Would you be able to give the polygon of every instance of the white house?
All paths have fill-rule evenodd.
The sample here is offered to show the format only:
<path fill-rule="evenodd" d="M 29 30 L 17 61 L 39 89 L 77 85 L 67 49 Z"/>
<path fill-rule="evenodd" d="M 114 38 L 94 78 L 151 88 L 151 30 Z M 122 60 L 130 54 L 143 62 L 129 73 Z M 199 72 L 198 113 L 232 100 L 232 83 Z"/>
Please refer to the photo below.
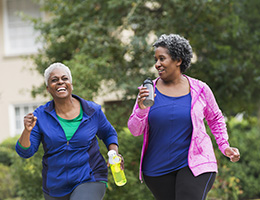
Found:
<path fill-rule="evenodd" d="M 0 142 L 1 142 L 8 137 L 20 134 L 23 128 L 23 118 L 25 114 L 35 109 L 40 104 L 46 100 L 40 98 L 36 99 L 32 99 L 30 92 L 33 85 L 36 86 L 43 83 L 43 77 L 38 74 L 33 69 L 34 65 L 28 60 L 21 57 L 31 54 L 36 53 L 39 46 L 39 44 L 35 44 L 35 40 L 36 35 L 31 25 L 20 18 L 17 14 L 18 10 L 36 17 L 41 15 L 38 5 L 34 4 L 31 0 L 0 0 Z"/>

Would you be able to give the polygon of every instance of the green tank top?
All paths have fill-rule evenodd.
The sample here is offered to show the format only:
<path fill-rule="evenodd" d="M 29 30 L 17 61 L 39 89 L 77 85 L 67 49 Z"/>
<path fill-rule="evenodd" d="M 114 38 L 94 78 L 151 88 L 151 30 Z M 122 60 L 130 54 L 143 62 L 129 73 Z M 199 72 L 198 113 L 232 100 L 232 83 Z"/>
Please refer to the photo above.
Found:
<path fill-rule="evenodd" d="M 80 114 L 75 118 L 70 120 L 64 119 L 60 117 L 57 114 L 57 117 L 65 133 L 67 140 L 68 141 L 70 140 L 76 131 L 80 124 L 82 120 L 83 116 L 83 111 L 81 105 L 80 107 Z"/>

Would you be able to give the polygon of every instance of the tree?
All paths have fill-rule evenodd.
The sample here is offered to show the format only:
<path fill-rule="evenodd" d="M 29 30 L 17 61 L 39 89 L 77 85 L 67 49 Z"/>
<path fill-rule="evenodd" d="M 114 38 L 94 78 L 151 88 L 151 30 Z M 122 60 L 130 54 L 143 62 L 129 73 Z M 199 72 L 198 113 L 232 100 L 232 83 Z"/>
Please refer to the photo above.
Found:
<path fill-rule="evenodd" d="M 123 55 L 126 49 L 121 43 L 120 39 L 112 36 L 116 28 L 120 26 L 120 10 L 116 12 L 110 1 L 99 0 L 93 1 L 66 1 L 57 0 L 53 1 L 44 1 L 42 7 L 44 11 L 48 13 L 50 21 L 34 20 L 35 28 L 41 32 L 41 39 L 44 45 L 43 49 L 33 58 L 37 66 L 37 70 L 41 73 L 53 62 L 62 62 L 69 66 L 72 70 L 75 92 L 85 98 L 92 99 L 98 92 L 101 85 L 101 81 L 107 81 L 106 84 L 108 87 L 113 76 L 116 82 L 117 77 L 123 76 L 124 72 L 125 61 Z M 33 94 L 42 93 L 44 87 L 34 89 Z M 123 13 L 128 10 L 122 10 Z"/>
<path fill-rule="evenodd" d="M 52 62 L 64 62 L 72 69 L 75 92 L 85 98 L 91 99 L 100 93 L 101 82 L 112 90 L 122 89 L 126 98 L 132 98 L 137 92 L 137 88 L 147 76 L 155 77 L 155 70 L 151 70 L 153 63 L 152 35 L 156 37 L 164 33 L 177 33 L 189 39 L 197 58 L 196 62 L 187 73 L 208 83 L 212 89 L 224 113 L 228 115 L 233 115 L 239 112 L 251 112 L 259 107 L 260 71 L 258 66 L 259 60 L 259 28 L 259 12 L 260 2 L 256 0 L 247 1 L 227 0 L 220 1 L 214 0 L 198 0 L 194 1 L 166 0 L 157 1 L 151 0 L 128 0 L 124 1 L 110 0 L 89 0 L 67 1 L 55 0 L 53 1 L 42 1 L 42 8 L 49 16 L 47 21 L 33 19 L 36 29 L 41 32 L 41 40 L 45 47 L 33 58 L 37 66 L 37 70 L 42 74 L 45 68 Z M 128 41 L 122 41 L 122 30 L 127 30 L 132 34 Z M 44 87 L 34 88 L 33 95 L 42 93 Z"/>
<path fill-rule="evenodd" d="M 257 65 L 259 61 L 259 57 L 257 56 L 259 49 L 258 45 L 259 41 L 259 25 L 254 22 L 260 19 L 257 11 L 260 7 L 260 3 L 256 1 L 221 1 L 222 6 L 221 12 L 217 11 L 215 6 L 207 6 L 207 16 L 198 19 L 198 23 L 203 25 L 201 30 L 197 30 L 199 34 L 194 37 L 192 35 L 192 43 L 195 43 L 195 51 L 198 56 L 198 61 L 191 69 L 191 73 L 206 81 L 212 87 L 220 105 L 226 114 L 233 115 L 242 112 L 252 113 L 254 110 L 259 108 L 259 92 L 260 71 Z M 205 19 L 209 20 L 211 24 L 205 23 Z"/>

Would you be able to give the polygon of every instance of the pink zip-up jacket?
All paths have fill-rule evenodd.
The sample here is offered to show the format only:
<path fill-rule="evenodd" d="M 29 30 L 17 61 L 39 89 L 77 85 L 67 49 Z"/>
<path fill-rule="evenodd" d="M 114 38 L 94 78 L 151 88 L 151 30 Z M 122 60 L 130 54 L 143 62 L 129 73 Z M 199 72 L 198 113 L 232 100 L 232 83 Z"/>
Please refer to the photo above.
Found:
<path fill-rule="evenodd" d="M 218 106 L 213 94 L 211 90 L 207 84 L 203 82 L 185 75 L 184 76 L 188 79 L 190 86 L 190 91 L 192 99 L 191 104 L 191 117 L 193 128 L 192 136 L 188 154 L 188 163 L 189 167 L 194 175 L 197 176 L 203 173 L 208 172 L 218 172 L 217 163 L 212 144 L 211 140 L 209 136 L 206 132 L 206 129 L 204 123 L 205 118 L 215 138 L 219 148 L 223 154 L 226 148 L 229 147 L 227 130 L 224 118 L 221 111 Z M 142 109 L 138 108 L 137 99 L 133 109 L 133 111 L 128 121 L 128 127 L 130 131 L 134 136 L 138 136 L 143 134 L 143 145 L 141 155 L 140 165 L 139 178 L 142 182 L 142 166 L 143 158 L 148 146 L 149 131 L 148 116 L 150 108 Z M 153 81 L 155 89 L 156 82 L 159 78 L 158 78 Z M 156 102 L 156 96 L 155 99 Z"/>

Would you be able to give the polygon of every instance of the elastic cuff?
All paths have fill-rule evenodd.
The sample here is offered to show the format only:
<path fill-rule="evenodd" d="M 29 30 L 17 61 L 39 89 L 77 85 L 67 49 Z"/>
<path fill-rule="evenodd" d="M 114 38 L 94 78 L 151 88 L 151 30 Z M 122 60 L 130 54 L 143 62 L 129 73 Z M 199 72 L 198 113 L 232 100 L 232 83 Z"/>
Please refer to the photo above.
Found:
<path fill-rule="evenodd" d="M 106 188 L 108 188 L 108 183 L 105 181 L 98 181 L 106 184 Z"/>
<path fill-rule="evenodd" d="M 18 144 L 22 149 L 26 150 L 30 148 L 31 147 L 23 147 L 18 140 Z"/>

